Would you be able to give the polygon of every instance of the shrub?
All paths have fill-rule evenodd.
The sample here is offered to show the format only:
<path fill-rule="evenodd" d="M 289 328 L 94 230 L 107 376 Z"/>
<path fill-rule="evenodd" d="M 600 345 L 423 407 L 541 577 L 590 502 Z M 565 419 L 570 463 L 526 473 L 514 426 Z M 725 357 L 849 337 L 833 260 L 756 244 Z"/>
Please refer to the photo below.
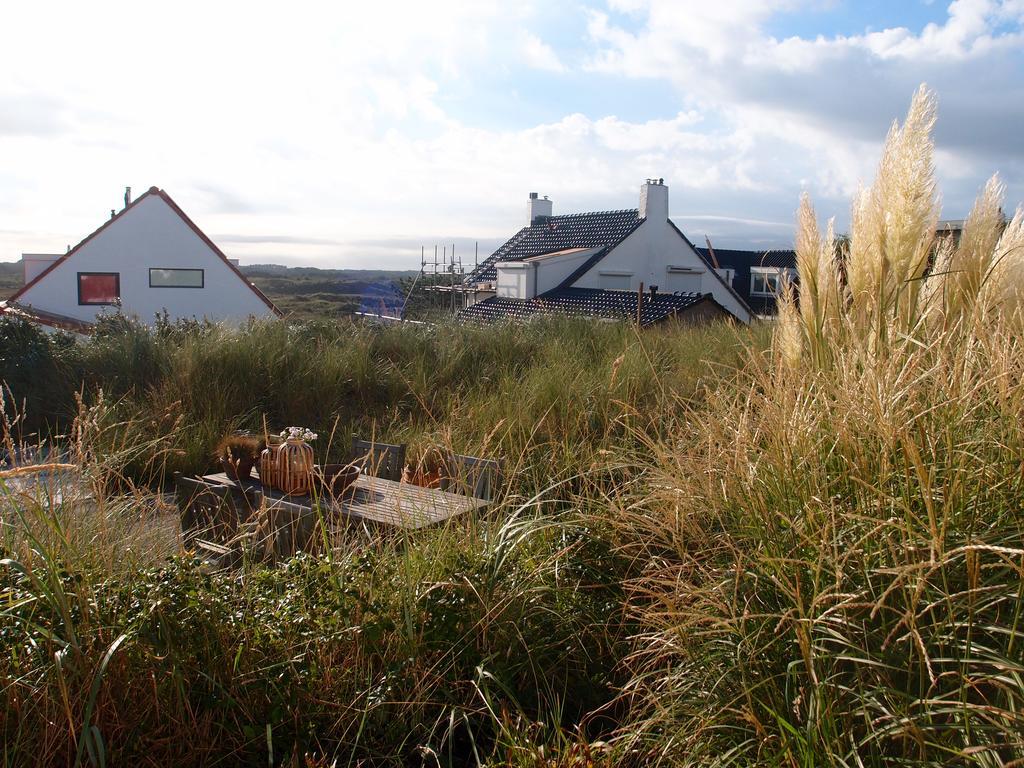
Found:
<path fill-rule="evenodd" d="M 74 413 L 73 394 L 76 390 L 74 377 L 68 369 L 66 359 L 74 346 L 73 338 L 63 333 L 48 335 L 36 325 L 23 319 L 4 316 L 0 318 L 0 398 L 7 401 L 8 411 L 17 410 L 21 417 L 18 426 L 25 435 L 59 429 L 60 425 Z"/>

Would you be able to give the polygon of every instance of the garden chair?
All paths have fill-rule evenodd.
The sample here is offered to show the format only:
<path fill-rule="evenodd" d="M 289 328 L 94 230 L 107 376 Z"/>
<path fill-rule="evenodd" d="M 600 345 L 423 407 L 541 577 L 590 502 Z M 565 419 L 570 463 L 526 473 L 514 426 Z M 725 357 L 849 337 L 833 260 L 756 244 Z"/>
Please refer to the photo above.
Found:
<path fill-rule="evenodd" d="M 359 466 L 364 474 L 395 481 L 400 481 L 405 464 L 407 446 L 403 444 L 398 445 L 394 444 L 378 443 L 354 438 L 352 442 L 351 462 Z"/>
<path fill-rule="evenodd" d="M 309 551 L 318 544 L 316 533 L 318 518 L 317 514 L 307 506 L 290 502 L 283 499 L 267 499 L 252 524 L 251 549 L 253 556 L 267 563 L 274 563 L 293 556 L 300 551 Z"/>
<path fill-rule="evenodd" d="M 500 485 L 502 472 L 502 465 L 500 461 L 450 453 L 444 458 L 441 474 L 441 489 L 449 492 L 467 495 L 488 501 L 492 501 Z"/>
<path fill-rule="evenodd" d="M 247 521 L 260 504 L 260 493 L 254 490 L 242 490 L 175 474 L 176 500 L 181 517 L 181 530 L 186 545 L 197 550 L 203 558 L 218 566 L 229 565 L 237 561 L 240 551 L 239 531 L 241 525 Z"/>

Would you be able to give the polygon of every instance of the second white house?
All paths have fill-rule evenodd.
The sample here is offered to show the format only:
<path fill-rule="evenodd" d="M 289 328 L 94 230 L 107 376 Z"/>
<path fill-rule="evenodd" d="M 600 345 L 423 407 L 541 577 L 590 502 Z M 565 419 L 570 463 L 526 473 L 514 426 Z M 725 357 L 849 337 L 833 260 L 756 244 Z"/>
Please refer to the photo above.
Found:
<path fill-rule="evenodd" d="M 527 207 L 527 224 L 468 275 L 461 289 L 466 301 L 460 317 L 467 320 L 489 320 L 526 317 L 554 312 L 612 318 L 633 318 L 645 326 L 673 317 L 696 322 L 726 315 L 747 324 L 755 314 L 729 283 L 727 270 L 715 269 L 669 218 L 668 188 L 661 179 L 648 179 L 641 187 L 639 208 L 599 212 L 553 215 L 551 201 L 531 192 Z"/>

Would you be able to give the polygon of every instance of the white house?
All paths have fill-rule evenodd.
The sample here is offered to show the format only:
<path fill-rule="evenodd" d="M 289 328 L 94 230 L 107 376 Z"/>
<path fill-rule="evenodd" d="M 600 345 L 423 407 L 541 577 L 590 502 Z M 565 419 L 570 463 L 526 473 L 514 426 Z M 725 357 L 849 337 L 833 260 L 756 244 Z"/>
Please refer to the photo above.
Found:
<path fill-rule="evenodd" d="M 133 203 L 126 192 L 124 208 L 65 254 L 23 254 L 24 286 L 8 300 L 5 312 L 27 316 L 46 325 L 75 330 L 86 330 L 100 312 L 115 309 L 149 323 L 165 311 L 170 319 L 201 319 L 239 323 L 251 317 L 281 316 L 274 304 L 241 274 L 238 268 L 188 217 L 165 192 L 153 186 Z"/>
<path fill-rule="evenodd" d="M 464 319 L 494 319 L 554 312 L 612 317 L 639 318 L 643 326 L 673 316 L 696 320 L 725 314 L 745 323 L 751 322 L 754 313 L 721 271 L 714 268 L 668 217 L 668 188 L 661 179 L 649 179 L 642 185 L 638 209 L 552 216 L 552 202 L 531 192 L 528 202 L 528 224 L 479 265 L 466 279 L 463 289 L 467 299 L 460 316 Z"/>

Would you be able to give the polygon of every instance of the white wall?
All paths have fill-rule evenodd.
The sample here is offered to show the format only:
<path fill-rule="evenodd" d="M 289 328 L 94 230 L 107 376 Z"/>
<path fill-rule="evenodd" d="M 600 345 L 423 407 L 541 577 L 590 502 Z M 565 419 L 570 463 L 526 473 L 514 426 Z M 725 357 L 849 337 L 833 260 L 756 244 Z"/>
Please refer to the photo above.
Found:
<path fill-rule="evenodd" d="M 555 288 L 599 250 L 595 248 L 583 250 L 575 253 L 562 254 L 558 256 L 537 258 L 536 262 L 536 294 L 542 294 Z M 531 263 L 532 259 L 526 262 Z"/>
<path fill-rule="evenodd" d="M 496 267 L 496 291 L 498 296 L 507 298 L 530 299 L 557 287 L 599 249 L 593 248 L 563 254 L 539 256 L 519 261 L 497 262 Z"/>
<path fill-rule="evenodd" d="M 122 312 L 135 315 L 150 324 L 156 314 L 166 309 L 171 318 L 207 318 L 214 321 L 242 322 L 250 316 L 264 316 L 272 314 L 270 309 L 247 285 L 174 211 L 158 194 L 148 194 L 17 299 L 19 303 L 42 310 L 91 322 L 100 311 L 115 311 L 112 307 L 78 305 L 77 272 L 119 272 Z M 204 269 L 204 288 L 149 288 L 149 267 Z"/>
<path fill-rule="evenodd" d="M 536 294 L 536 273 L 534 265 L 523 261 L 500 262 L 496 267 L 497 276 L 496 285 L 496 295 L 503 298 L 524 299 L 533 298 Z"/>
<path fill-rule="evenodd" d="M 683 292 L 710 293 L 719 303 L 743 322 L 748 322 L 752 319 L 749 312 L 740 301 L 718 278 L 700 257 L 686 242 L 666 219 L 648 218 L 622 242 L 575 283 L 575 287 L 602 288 L 601 271 L 616 276 L 629 275 L 629 291 L 638 291 L 641 281 L 646 289 L 655 284 L 661 292 Z M 669 266 L 678 268 L 670 272 Z"/>

